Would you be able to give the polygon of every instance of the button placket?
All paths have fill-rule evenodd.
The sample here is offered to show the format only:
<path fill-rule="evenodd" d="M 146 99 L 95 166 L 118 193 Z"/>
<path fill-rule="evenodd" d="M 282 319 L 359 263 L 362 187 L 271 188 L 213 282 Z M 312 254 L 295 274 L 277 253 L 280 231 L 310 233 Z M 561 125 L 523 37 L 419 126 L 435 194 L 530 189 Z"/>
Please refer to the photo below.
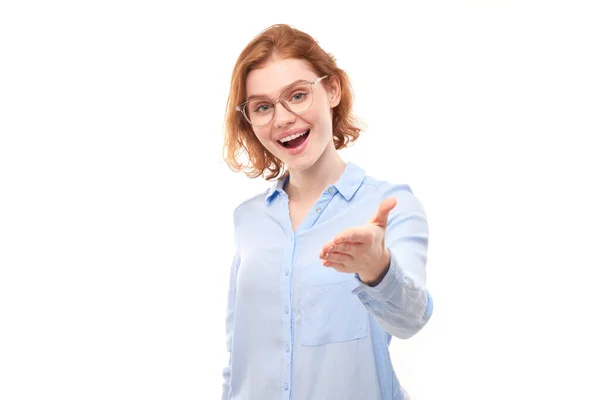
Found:
<path fill-rule="evenodd" d="M 280 273 L 281 291 L 281 316 L 283 331 L 285 339 L 284 344 L 281 349 L 283 352 L 282 356 L 283 360 L 283 370 L 281 378 L 283 394 L 283 398 L 288 398 L 290 392 L 288 391 L 291 379 L 290 372 L 292 355 L 291 350 L 292 348 L 290 344 L 292 339 L 292 309 L 290 305 L 290 297 L 292 288 L 291 283 L 293 279 L 292 274 L 294 249 L 296 245 L 296 235 L 293 231 L 288 234 L 289 242 L 285 242 L 285 255 Z"/>

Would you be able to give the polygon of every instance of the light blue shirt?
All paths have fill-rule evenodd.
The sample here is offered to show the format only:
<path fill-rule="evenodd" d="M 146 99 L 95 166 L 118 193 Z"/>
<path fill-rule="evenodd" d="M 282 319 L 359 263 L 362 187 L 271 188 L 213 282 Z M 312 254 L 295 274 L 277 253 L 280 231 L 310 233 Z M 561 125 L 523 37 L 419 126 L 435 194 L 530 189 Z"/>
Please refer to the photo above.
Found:
<path fill-rule="evenodd" d="M 226 347 L 231 359 L 223 371 L 223 400 L 263 400 L 280 399 L 309 400 L 398 400 L 408 398 L 393 368 L 388 347 L 393 336 L 405 339 L 414 335 L 426 324 L 432 313 L 432 300 L 425 286 L 428 234 L 425 210 L 408 185 L 394 184 L 369 177 L 357 164 L 349 162 L 339 180 L 325 189 L 295 233 L 292 228 L 283 177 L 276 181 L 271 189 L 243 202 L 234 210 L 235 253 L 231 267 L 226 325 Z M 397 198 L 397 205 L 389 214 L 385 242 L 391 254 L 390 268 L 381 282 L 375 288 L 362 283 L 357 274 L 340 272 L 322 265 L 319 254 L 324 244 L 346 228 L 365 225 L 376 211 L 381 201 L 390 196 Z"/>

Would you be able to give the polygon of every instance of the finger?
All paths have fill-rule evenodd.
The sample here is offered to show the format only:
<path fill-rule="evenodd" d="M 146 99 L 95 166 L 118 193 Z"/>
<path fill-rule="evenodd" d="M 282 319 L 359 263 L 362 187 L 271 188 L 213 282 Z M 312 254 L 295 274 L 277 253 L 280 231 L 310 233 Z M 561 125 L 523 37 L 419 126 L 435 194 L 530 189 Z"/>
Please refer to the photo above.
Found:
<path fill-rule="evenodd" d="M 326 254 L 332 251 L 333 247 L 334 247 L 333 242 L 329 242 L 324 245 L 319 253 L 319 258 L 324 258 Z"/>
<path fill-rule="evenodd" d="M 334 244 L 334 242 L 330 241 L 323 246 L 319 254 L 319 257 L 322 258 L 328 253 L 335 252 L 352 254 L 352 248 L 359 243 L 343 242 L 338 244 Z"/>
<path fill-rule="evenodd" d="M 324 260 L 323 263 L 324 266 L 329 268 L 333 268 L 341 272 L 345 272 L 346 267 L 345 266 L 343 263 L 338 263 Z"/>
<path fill-rule="evenodd" d="M 336 235 L 333 241 L 335 245 L 343 242 L 360 243 L 367 243 L 371 238 L 372 233 L 364 227 L 352 227 L 354 228 L 349 228 L 340 233 L 341 234 Z"/>
<path fill-rule="evenodd" d="M 357 252 L 361 251 L 365 244 L 366 243 L 345 242 L 341 242 L 343 243 L 336 244 L 326 252 L 336 253 L 334 252 L 348 254 L 354 258 Z"/>
<path fill-rule="evenodd" d="M 397 204 L 397 200 L 393 197 L 388 197 L 380 203 L 376 212 L 373 216 L 369 221 L 369 223 L 385 228 L 387 227 L 389 213 Z"/>
<path fill-rule="evenodd" d="M 329 252 L 324 254 L 325 255 L 321 258 L 324 260 L 338 263 L 342 263 L 349 262 L 354 260 L 354 257 L 348 254 L 336 252 Z"/>

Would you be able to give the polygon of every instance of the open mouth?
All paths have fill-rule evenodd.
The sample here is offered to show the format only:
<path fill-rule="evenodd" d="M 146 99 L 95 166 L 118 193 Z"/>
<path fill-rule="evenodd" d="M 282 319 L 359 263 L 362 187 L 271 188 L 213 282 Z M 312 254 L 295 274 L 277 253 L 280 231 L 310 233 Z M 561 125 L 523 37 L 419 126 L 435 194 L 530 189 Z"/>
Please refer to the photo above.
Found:
<path fill-rule="evenodd" d="M 308 137 L 310 133 L 310 129 L 302 133 L 297 134 L 285 139 L 278 141 L 281 145 L 287 148 L 292 149 L 297 147 L 301 145 Z"/>

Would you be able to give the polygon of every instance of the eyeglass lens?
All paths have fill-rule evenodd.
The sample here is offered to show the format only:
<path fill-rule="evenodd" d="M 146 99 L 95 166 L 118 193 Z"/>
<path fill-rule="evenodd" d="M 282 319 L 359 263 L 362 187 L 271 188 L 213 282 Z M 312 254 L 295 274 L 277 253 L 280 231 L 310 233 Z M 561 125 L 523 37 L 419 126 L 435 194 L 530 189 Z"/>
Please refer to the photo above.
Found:
<path fill-rule="evenodd" d="M 284 102 L 293 113 L 301 113 L 306 111 L 312 104 L 312 89 L 310 84 L 301 83 L 288 88 L 280 97 L 282 103 Z M 272 101 L 266 98 L 256 98 L 246 104 L 244 110 L 244 114 L 250 123 L 254 125 L 264 125 L 270 122 L 273 117 L 275 110 L 275 106 Z"/>

